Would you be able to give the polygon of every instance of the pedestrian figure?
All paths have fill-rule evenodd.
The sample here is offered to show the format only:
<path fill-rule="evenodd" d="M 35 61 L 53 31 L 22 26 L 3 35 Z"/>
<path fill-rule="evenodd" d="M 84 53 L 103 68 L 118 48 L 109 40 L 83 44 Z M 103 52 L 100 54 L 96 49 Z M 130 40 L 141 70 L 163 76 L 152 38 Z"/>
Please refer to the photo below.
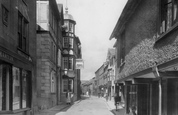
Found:
<path fill-rule="evenodd" d="M 108 101 L 108 93 L 105 94 L 106 101 Z"/>
<path fill-rule="evenodd" d="M 119 100 L 120 102 L 121 100 L 118 93 L 115 93 L 114 98 L 116 109 L 117 112 L 117 108 L 119 104 Z"/>
<path fill-rule="evenodd" d="M 70 94 L 69 89 L 66 93 L 66 104 L 71 104 L 71 92 Z"/>
<path fill-rule="evenodd" d="M 91 90 L 89 88 L 88 94 L 89 92 L 89 98 L 91 95 Z"/>

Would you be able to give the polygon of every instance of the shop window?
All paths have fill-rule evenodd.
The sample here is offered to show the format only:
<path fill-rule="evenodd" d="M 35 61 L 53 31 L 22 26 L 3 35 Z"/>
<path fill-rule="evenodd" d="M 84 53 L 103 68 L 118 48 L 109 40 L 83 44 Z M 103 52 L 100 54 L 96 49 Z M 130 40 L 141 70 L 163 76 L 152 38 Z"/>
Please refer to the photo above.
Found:
<path fill-rule="evenodd" d="M 18 17 L 18 45 L 19 49 L 25 52 L 27 52 L 27 48 L 28 44 L 27 41 L 28 43 L 28 22 L 23 15 L 19 12 Z"/>
<path fill-rule="evenodd" d="M 73 92 L 73 80 L 71 79 L 63 79 L 63 90 L 61 91 L 65 92 L 70 91 L 68 92 Z"/>
<path fill-rule="evenodd" d="M 7 26 L 8 26 L 8 18 L 9 10 L 8 12 L 7 8 L 5 8 L 2 4 L 2 20 L 4 25 Z"/>
<path fill-rule="evenodd" d="M 74 80 L 70 79 L 68 81 L 68 88 L 69 92 L 73 92 L 73 81 Z"/>
<path fill-rule="evenodd" d="M 160 0 L 161 2 L 161 19 L 160 34 L 161 34 L 165 32 L 171 28 L 177 21 L 178 17 L 177 19 L 177 15 L 178 9 L 177 10 L 178 4 L 178 0 Z"/>
<path fill-rule="evenodd" d="M 20 89 L 21 91 L 20 86 L 20 69 L 15 67 L 13 67 L 13 110 L 20 109 Z"/>
<path fill-rule="evenodd" d="M 0 112 L 3 111 L 9 111 L 16 110 L 24 108 L 30 108 L 31 104 L 31 81 L 30 72 L 16 67 L 13 67 L 9 65 L 2 64 L 1 66 L 0 64 Z"/>
<path fill-rule="evenodd" d="M 63 79 L 63 83 L 62 81 L 63 85 L 63 90 L 61 91 L 66 92 L 67 92 L 68 88 L 68 79 Z"/>

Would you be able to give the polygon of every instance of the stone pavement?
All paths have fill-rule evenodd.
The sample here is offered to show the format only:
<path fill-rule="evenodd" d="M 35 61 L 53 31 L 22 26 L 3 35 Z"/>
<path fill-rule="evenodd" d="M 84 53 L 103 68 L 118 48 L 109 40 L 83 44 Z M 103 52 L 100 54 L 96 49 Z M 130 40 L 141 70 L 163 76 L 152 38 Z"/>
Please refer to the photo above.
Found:
<path fill-rule="evenodd" d="M 71 108 L 69 107 L 72 106 L 72 105 L 77 103 L 81 101 L 82 100 L 77 100 L 79 101 L 75 101 L 73 104 L 69 105 L 65 104 L 67 103 L 62 103 L 62 102 L 58 105 L 52 108 L 46 110 L 42 110 L 35 114 L 36 115 L 54 115 L 67 108 Z M 113 100 L 109 101 L 111 100 L 106 101 L 106 99 L 101 97 L 102 98 L 98 98 L 101 99 L 106 102 L 106 106 L 107 105 L 109 110 L 115 115 L 126 115 L 125 112 L 125 108 L 124 108 L 120 106 L 118 108 L 116 112 L 116 106 L 115 108 L 114 101 Z"/>
<path fill-rule="evenodd" d="M 66 108 L 67 108 L 73 105 L 71 104 L 72 105 L 67 105 L 67 104 L 63 102 L 64 103 L 61 102 L 60 104 L 56 106 L 49 109 L 39 111 L 39 112 L 34 115 L 54 115 L 59 112 Z"/>

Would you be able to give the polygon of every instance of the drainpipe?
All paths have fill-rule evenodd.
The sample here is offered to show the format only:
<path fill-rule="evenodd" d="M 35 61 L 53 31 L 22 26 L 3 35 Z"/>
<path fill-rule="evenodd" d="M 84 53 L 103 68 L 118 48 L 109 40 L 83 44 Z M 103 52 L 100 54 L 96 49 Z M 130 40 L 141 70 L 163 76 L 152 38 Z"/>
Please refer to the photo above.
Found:
<path fill-rule="evenodd" d="M 155 76 L 155 78 L 160 78 L 159 81 L 159 85 L 158 83 L 159 87 L 159 96 L 158 109 L 158 115 L 162 115 L 162 80 L 161 80 L 159 72 L 157 66 L 154 66 L 152 69 L 153 72 Z"/>
<path fill-rule="evenodd" d="M 162 87 L 161 78 L 159 81 L 159 109 L 158 107 L 159 111 L 158 110 L 159 114 L 160 115 L 162 115 Z"/>

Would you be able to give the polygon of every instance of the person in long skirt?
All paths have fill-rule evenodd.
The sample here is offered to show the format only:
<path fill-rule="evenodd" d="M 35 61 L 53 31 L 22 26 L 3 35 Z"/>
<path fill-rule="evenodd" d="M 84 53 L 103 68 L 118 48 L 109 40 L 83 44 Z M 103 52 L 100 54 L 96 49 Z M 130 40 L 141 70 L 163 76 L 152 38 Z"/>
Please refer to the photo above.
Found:
<path fill-rule="evenodd" d="M 70 94 L 69 89 L 66 93 L 66 104 L 71 104 L 71 92 Z"/>

